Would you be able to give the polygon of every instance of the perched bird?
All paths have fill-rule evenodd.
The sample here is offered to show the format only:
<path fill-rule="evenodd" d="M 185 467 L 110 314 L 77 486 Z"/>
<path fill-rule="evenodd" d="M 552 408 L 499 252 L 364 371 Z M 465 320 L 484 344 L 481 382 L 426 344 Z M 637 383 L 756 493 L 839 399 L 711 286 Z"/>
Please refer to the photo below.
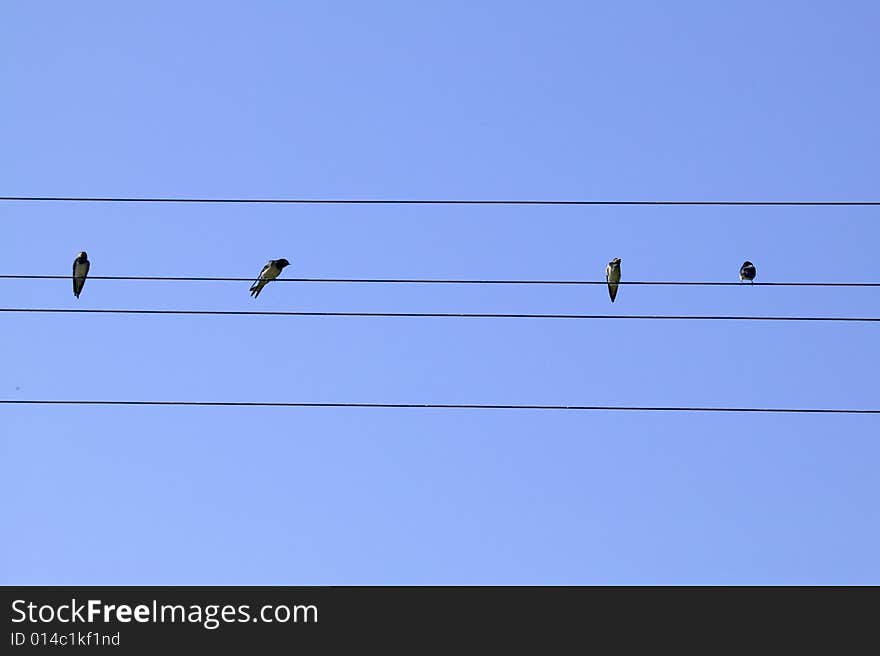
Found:
<path fill-rule="evenodd" d="M 608 285 L 608 289 L 612 304 L 615 300 L 618 289 L 618 284 L 620 280 L 621 274 L 620 266 L 621 262 L 621 258 L 615 258 L 609 262 L 606 268 L 606 278 Z"/>
<path fill-rule="evenodd" d="M 73 293 L 78 299 L 82 290 L 91 264 L 87 258 L 87 253 L 83 251 L 79 253 L 73 264 L 72 270 L 73 282 Z"/>
<path fill-rule="evenodd" d="M 749 261 L 745 261 L 742 266 L 740 270 L 739 276 L 741 282 L 748 280 L 753 282 L 756 276 L 756 268 L 754 264 Z"/>
<path fill-rule="evenodd" d="M 269 282 L 277 278 L 283 269 L 291 263 L 286 259 L 282 258 L 277 260 L 269 260 L 267 264 L 262 269 L 257 280 L 253 284 L 249 290 L 254 298 L 257 298 L 265 285 Z"/>

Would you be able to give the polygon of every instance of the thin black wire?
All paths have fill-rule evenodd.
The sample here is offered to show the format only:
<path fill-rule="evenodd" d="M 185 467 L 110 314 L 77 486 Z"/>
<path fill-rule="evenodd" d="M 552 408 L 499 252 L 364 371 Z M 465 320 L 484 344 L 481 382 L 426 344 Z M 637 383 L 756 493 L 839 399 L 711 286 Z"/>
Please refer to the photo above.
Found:
<path fill-rule="evenodd" d="M 880 206 L 880 201 L 738 201 L 716 200 L 691 201 L 679 200 L 487 200 L 476 199 L 468 200 L 446 199 L 331 199 L 283 198 L 158 198 L 136 197 L 72 197 L 50 196 L 2 196 L 0 201 L 82 202 L 157 203 L 196 203 L 299 204 L 397 205 L 508 205 L 567 206 L 797 206 L 830 206 L 843 207 L 866 206 Z"/>
<path fill-rule="evenodd" d="M 412 312 L 351 312 L 305 311 L 266 311 L 186 310 L 63 308 L 0 308 L 0 313 L 48 313 L 160 315 L 248 316 L 349 317 L 390 318 L 463 318 L 498 319 L 563 319 L 586 320 L 596 319 L 639 320 L 707 320 L 730 321 L 774 321 L 797 322 L 880 322 L 880 317 L 815 317 L 793 316 L 746 316 L 724 315 L 591 315 L 492 313 Z"/>
<path fill-rule="evenodd" d="M 353 408 L 416 409 L 516 410 L 628 411 L 645 412 L 694 412 L 739 413 L 812 414 L 880 414 L 880 409 L 774 408 L 673 406 L 618 406 L 596 405 L 547 405 L 525 404 L 458 404 L 412 403 L 308 402 L 227 402 L 223 401 L 209 402 L 198 401 L 76 400 L 8 400 L 0 400 L 0 404 L 9 405 L 90 405 L 113 406 L 195 406 L 220 407 Z"/>
<path fill-rule="evenodd" d="M 272 282 L 327 283 L 369 283 L 392 284 L 442 284 L 485 285 L 607 285 L 607 281 L 565 280 L 468 279 L 423 279 L 401 278 L 276 278 Z M 724 281 L 620 281 L 620 285 L 675 286 L 734 286 L 819 287 L 863 287 L 867 288 L 880 287 L 879 282 L 752 282 L 748 283 Z M 149 281 L 198 281 L 221 282 L 254 282 L 255 278 L 223 277 L 142 276 L 88 276 L 88 280 Z M 34 275 L 0 274 L 0 279 L 70 280 L 72 275 Z"/>

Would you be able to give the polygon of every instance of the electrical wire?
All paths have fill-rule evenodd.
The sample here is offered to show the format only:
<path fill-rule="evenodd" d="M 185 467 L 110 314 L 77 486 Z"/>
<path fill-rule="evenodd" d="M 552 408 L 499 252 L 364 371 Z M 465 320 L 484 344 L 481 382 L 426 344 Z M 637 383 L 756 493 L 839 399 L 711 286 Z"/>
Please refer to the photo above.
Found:
<path fill-rule="evenodd" d="M 19 400 L 5 399 L 0 401 L 1 405 L 58 405 L 123 406 L 190 406 L 213 407 L 346 408 L 419 409 L 511 410 L 598 411 L 735 413 L 798 414 L 834 414 L 873 415 L 880 414 L 880 409 L 799 408 L 734 407 L 587 405 L 494 404 L 424 403 L 373 403 L 351 402 L 274 402 L 180 401 L 98 400 Z"/>
<path fill-rule="evenodd" d="M 399 318 L 466 318 L 489 319 L 556 319 L 589 320 L 609 319 L 622 320 L 690 320 L 745 321 L 809 322 L 880 322 L 880 317 L 767 316 L 705 315 L 615 315 L 484 313 L 423 312 L 345 312 L 323 311 L 268 311 L 246 310 L 237 311 L 219 310 L 117 309 L 77 308 L 0 308 L 0 313 L 105 314 L 134 315 L 191 315 L 214 316 L 275 316 L 330 317 Z"/>
<path fill-rule="evenodd" d="M 405 278 L 276 278 L 271 282 L 327 283 L 423 284 L 498 285 L 571 285 L 575 286 L 608 285 L 606 280 L 534 280 L 512 279 L 427 279 Z M 727 281 L 620 281 L 619 285 L 654 286 L 732 286 L 739 287 L 762 286 L 785 287 L 825 287 L 876 288 L 880 287 L 880 282 L 751 282 L 747 283 Z M 90 276 L 86 280 L 145 281 L 166 281 L 187 282 L 191 281 L 224 282 L 255 282 L 254 277 L 154 276 Z M 19 280 L 71 280 L 71 275 L 44 275 L 0 274 L 0 279 Z"/>
<path fill-rule="evenodd" d="M 200 203 L 223 204 L 310 204 L 385 205 L 499 205 L 508 206 L 521 205 L 544 206 L 749 206 L 792 206 L 796 207 L 813 206 L 851 207 L 864 206 L 880 206 L 880 201 L 795 201 L 773 200 L 740 201 L 728 200 L 536 200 L 448 199 L 353 199 L 331 198 L 188 198 L 136 197 L 81 197 L 59 196 L 1 196 L 0 201 L 41 202 L 96 202 L 119 203 Z"/>

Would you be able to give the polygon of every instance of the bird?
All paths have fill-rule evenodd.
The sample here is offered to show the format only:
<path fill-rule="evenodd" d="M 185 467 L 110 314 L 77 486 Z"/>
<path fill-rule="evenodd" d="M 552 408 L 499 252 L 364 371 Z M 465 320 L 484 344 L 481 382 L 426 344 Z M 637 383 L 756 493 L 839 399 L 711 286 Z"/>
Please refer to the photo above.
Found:
<path fill-rule="evenodd" d="M 257 298 L 265 285 L 269 282 L 277 278 L 283 269 L 291 263 L 286 259 L 283 258 L 275 260 L 269 260 L 262 269 L 257 280 L 255 280 L 249 291 L 254 298 Z"/>
<path fill-rule="evenodd" d="M 615 300 L 618 289 L 618 284 L 620 280 L 621 274 L 620 266 L 621 262 L 621 258 L 613 258 L 608 264 L 606 268 L 606 278 L 608 285 L 609 295 L 613 304 Z"/>
<path fill-rule="evenodd" d="M 749 261 L 745 261 L 740 269 L 739 276 L 741 282 L 748 280 L 753 282 L 756 276 L 756 268 L 754 264 Z"/>
<path fill-rule="evenodd" d="M 78 299 L 82 290 L 90 267 L 90 263 L 87 257 L 87 253 L 84 251 L 79 253 L 73 263 L 72 271 L 73 289 L 74 296 Z"/>

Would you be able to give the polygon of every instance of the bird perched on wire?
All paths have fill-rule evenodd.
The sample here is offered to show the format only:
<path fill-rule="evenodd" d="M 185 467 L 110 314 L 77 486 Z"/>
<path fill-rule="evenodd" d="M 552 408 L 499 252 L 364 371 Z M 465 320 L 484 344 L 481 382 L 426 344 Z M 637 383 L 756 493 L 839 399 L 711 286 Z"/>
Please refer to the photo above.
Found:
<path fill-rule="evenodd" d="M 615 258 L 609 262 L 606 268 L 606 278 L 608 286 L 609 295 L 613 304 L 615 300 L 618 289 L 618 285 L 621 275 L 620 267 L 621 263 L 621 258 Z"/>
<path fill-rule="evenodd" d="M 267 264 L 262 269 L 257 280 L 253 284 L 249 290 L 254 298 L 257 298 L 265 285 L 278 277 L 282 270 L 290 264 L 287 259 L 282 258 L 275 260 L 269 260 Z"/>
<path fill-rule="evenodd" d="M 75 297 L 78 299 L 82 290 L 90 267 L 90 263 L 87 257 L 87 253 L 84 251 L 79 253 L 76 259 L 74 260 L 72 269 L 73 291 Z"/>
<path fill-rule="evenodd" d="M 753 282 L 756 276 L 756 268 L 754 264 L 749 261 L 745 261 L 741 267 L 739 275 L 741 282 L 748 280 Z"/>

